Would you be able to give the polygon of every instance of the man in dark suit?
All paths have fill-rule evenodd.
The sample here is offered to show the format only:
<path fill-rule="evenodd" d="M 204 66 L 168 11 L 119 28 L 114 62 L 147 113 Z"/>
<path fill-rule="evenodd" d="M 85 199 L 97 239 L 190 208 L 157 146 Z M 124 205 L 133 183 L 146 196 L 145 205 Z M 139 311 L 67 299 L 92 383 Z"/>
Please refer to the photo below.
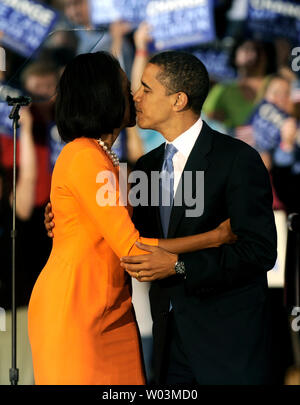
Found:
<path fill-rule="evenodd" d="M 166 143 L 140 158 L 134 169 L 144 171 L 151 179 L 151 172 L 164 170 L 175 177 L 168 190 L 174 195 L 168 211 L 159 206 L 135 206 L 133 219 L 141 234 L 146 237 L 173 238 L 205 232 L 214 228 L 226 218 L 230 218 L 231 226 L 238 239 L 236 243 L 179 255 L 174 255 L 158 248 L 142 246 L 152 254 L 123 259 L 123 265 L 130 274 L 142 282 L 151 280 L 150 299 L 153 322 L 154 356 L 154 372 L 157 383 L 238 384 L 264 384 L 269 382 L 269 365 L 270 331 L 268 321 L 267 284 L 267 271 L 274 266 L 277 254 L 276 231 L 272 209 L 272 194 L 268 174 L 258 153 L 247 144 L 212 130 L 200 117 L 201 109 L 208 92 L 209 83 L 207 71 L 202 63 L 192 55 L 179 52 L 165 52 L 152 57 L 144 72 L 141 87 L 134 96 L 139 127 L 158 130 L 165 137 Z M 179 205 L 181 189 L 194 200 L 194 207 L 188 206 L 185 198 Z M 204 172 L 204 194 L 201 181 L 196 176 L 196 172 Z M 204 198 L 204 205 L 201 210 L 200 198 Z M 184 176 L 188 172 L 192 173 L 192 179 Z M 149 194 L 155 192 L 149 187 Z M 190 216 L 193 209 L 196 216 Z"/>

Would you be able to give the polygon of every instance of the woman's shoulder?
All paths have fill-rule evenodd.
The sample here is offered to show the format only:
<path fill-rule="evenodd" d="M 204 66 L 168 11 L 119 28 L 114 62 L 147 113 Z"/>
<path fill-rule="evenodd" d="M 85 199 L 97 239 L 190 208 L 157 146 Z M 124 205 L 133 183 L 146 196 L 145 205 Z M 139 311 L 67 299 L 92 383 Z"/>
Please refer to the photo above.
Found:
<path fill-rule="evenodd" d="M 93 139 L 84 137 L 80 137 L 66 144 L 62 150 L 55 164 L 54 171 L 64 171 L 71 167 L 75 165 L 80 166 L 82 169 L 85 164 L 91 166 L 95 165 L 99 167 L 100 166 L 106 166 L 106 157 L 102 150 L 98 144 L 96 139 Z"/>
<path fill-rule="evenodd" d="M 59 158 L 69 159 L 71 160 L 75 158 L 79 155 L 89 155 L 93 156 L 96 155 L 100 160 L 102 155 L 100 148 L 96 139 L 93 139 L 85 137 L 81 137 L 67 143 L 62 150 Z"/>

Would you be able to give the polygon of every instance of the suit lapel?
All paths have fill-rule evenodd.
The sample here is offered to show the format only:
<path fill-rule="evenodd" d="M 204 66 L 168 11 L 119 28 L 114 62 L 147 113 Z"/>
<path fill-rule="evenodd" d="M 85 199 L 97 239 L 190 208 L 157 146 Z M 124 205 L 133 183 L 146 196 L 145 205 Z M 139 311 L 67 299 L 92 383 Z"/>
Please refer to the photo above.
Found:
<path fill-rule="evenodd" d="M 194 173 L 197 171 L 204 171 L 208 168 L 209 164 L 208 154 L 211 149 L 212 145 L 213 137 L 213 133 L 207 124 L 203 121 L 203 126 L 201 131 L 197 139 L 184 168 L 176 194 L 175 199 L 178 198 L 178 193 L 182 192 L 182 204 L 178 206 L 174 205 L 172 209 L 171 214 L 168 232 L 168 238 L 174 237 L 177 228 L 181 220 L 184 215 L 187 208 L 184 203 L 184 173 L 189 171 Z M 194 175 L 193 176 L 193 186 L 192 193 L 194 199 L 196 196 L 196 185 Z"/>

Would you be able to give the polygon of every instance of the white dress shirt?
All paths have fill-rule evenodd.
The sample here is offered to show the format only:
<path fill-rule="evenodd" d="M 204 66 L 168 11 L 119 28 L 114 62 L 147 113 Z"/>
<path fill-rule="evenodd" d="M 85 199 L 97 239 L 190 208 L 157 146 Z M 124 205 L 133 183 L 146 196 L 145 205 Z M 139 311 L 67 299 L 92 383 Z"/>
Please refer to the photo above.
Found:
<path fill-rule="evenodd" d="M 170 143 L 174 145 L 178 151 L 174 155 L 172 160 L 174 169 L 174 197 L 182 174 L 187 161 L 202 128 L 203 122 L 200 116 L 196 123 L 186 131 L 179 136 L 172 142 L 166 141 L 166 145 Z"/>

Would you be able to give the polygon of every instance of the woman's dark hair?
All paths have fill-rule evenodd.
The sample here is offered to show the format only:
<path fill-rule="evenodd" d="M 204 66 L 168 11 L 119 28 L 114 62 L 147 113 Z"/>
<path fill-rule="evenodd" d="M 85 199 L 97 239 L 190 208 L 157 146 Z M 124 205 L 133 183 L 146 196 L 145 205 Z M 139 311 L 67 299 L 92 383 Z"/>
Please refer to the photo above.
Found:
<path fill-rule="evenodd" d="M 101 135 L 111 133 L 116 128 L 120 128 L 124 117 L 125 107 L 125 98 L 122 83 L 120 64 L 113 56 L 106 52 L 102 52 L 83 54 L 79 55 L 66 66 L 58 85 L 55 110 L 56 122 L 60 136 L 66 143 L 74 139 L 83 136 L 98 139 Z"/>

